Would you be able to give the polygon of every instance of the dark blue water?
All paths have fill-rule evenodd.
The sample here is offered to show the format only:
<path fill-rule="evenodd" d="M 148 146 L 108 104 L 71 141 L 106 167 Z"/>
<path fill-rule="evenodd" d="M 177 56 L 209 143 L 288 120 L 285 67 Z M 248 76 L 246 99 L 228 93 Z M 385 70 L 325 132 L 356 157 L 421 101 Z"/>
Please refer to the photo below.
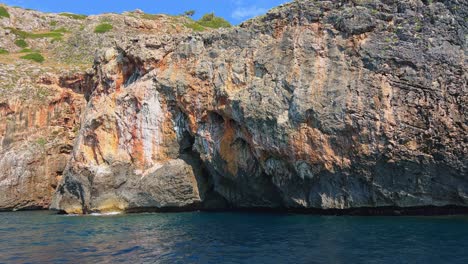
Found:
<path fill-rule="evenodd" d="M 184 213 L 148 214 L 113 216 L 65 216 L 55 215 L 48 212 L 17 212 L 15 213 L 0 213 L 0 263 L 114 263 L 118 262 L 143 263 L 468 263 L 468 217 L 365 217 L 293 215 L 238 213 Z"/>

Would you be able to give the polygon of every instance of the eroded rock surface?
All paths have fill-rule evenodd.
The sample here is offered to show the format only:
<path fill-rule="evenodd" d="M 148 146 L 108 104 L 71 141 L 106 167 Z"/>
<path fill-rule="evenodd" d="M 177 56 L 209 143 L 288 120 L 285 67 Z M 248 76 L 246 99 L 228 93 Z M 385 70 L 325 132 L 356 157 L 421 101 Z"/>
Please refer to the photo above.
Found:
<path fill-rule="evenodd" d="M 52 207 L 70 213 L 113 210 L 139 210 L 172 208 L 203 208 L 208 200 L 234 207 L 305 208 L 342 209 L 359 207 L 449 205 L 468 206 L 467 89 L 466 44 L 468 7 L 466 1 L 306 1 L 300 0 L 274 9 L 264 16 L 246 22 L 239 27 L 200 34 L 154 37 L 132 37 L 101 54 L 96 61 L 96 77 L 99 83 L 93 91 L 87 104 L 77 141 Z"/>
<path fill-rule="evenodd" d="M 83 95 L 65 87 L 61 87 L 55 82 L 48 85 L 35 84 L 41 89 L 37 90 L 29 89 L 28 99 L 22 99 L 16 96 L 0 100 L 0 210 L 39 209 L 48 209 L 51 199 L 69 159 L 75 137 L 79 127 L 81 111 L 85 102 Z"/>
<path fill-rule="evenodd" d="M 80 128 L 80 118 L 86 102 L 95 86 L 93 70 L 86 70 L 92 67 L 95 53 L 97 49 L 110 47 L 122 37 L 146 35 L 176 34 L 180 32 L 192 32 L 187 26 L 183 26 L 191 20 L 183 16 L 152 15 L 130 12 L 122 14 L 106 14 L 87 17 L 69 14 L 52 14 L 1 5 L 9 15 L 0 17 L 0 210 L 45 209 L 49 207 L 54 192 L 70 159 L 76 137 Z M 39 53 L 45 60 L 41 63 L 21 58 L 30 53 Z M 112 30 L 97 34 L 94 29 L 103 22 L 112 25 Z"/>

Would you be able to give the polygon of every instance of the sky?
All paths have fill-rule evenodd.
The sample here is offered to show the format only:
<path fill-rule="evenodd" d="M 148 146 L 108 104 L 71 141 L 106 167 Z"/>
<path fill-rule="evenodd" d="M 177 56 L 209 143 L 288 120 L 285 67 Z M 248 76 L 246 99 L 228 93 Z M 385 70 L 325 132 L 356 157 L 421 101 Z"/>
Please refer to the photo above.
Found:
<path fill-rule="evenodd" d="M 188 10 L 196 10 L 194 18 L 197 19 L 206 13 L 214 12 L 215 14 L 224 18 L 233 24 L 237 24 L 248 19 L 265 13 L 270 9 L 283 3 L 289 2 L 291 0 L 192 0 L 0 0 L 0 3 L 4 3 L 11 6 L 18 6 L 48 12 L 67 12 L 90 15 L 111 12 L 121 13 L 124 11 L 131 11 L 136 9 L 140 9 L 147 13 L 158 14 L 162 13 L 176 15 Z"/>

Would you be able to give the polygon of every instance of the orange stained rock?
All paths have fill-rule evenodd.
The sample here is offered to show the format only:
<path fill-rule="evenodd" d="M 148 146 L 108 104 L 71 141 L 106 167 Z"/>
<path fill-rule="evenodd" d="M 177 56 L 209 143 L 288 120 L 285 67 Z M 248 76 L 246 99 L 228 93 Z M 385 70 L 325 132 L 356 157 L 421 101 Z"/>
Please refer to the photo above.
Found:
<path fill-rule="evenodd" d="M 119 67 L 119 73 L 118 71 L 117 77 L 115 81 L 115 89 L 116 93 L 119 93 L 121 89 L 120 89 L 124 82 L 124 78 L 121 67 Z"/>
<path fill-rule="evenodd" d="M 235 134 L 236 133 L 235 129 L 229 120 L 226 120 L 224 124 L 224 132 L 219 144 L 219 148 L 220 154 L 224 161 L 226 161 L 228 171 L 234 176 L 236 176 L 238 171 L 238 153 L 232 150 L 232 145 L 236 139 Z"/>
<path fill-rule="evenodd" d="M 315 22 L 317 23 L 312 23 L 309 25 L 304 27 L 311 29 L 315 34 L 317 34 L 318 37 L 322 37 L 323 35 L 323 25 L 320 23 L 319 23 Z"/>
<path fill-rule="evenodd" d="M 283 35 L 285 29 L 288 23 L 286 21 L 282 21 L 279 20 L 274 24 L 274 28 L 273 37 L 277 39 L 281 38 Z"/>
<path fill-rule="evenodd" d="M 39 127 L 43 127 L 47 125 L 48 117 L 48 113 L 49 113 L 46 108 L 40 108 L 40 109 L 37 113 L 36 111 L 36 116 L 38 117 L 35 119 L 39 121 L 35 124 Z"/>
<path fill-rule="evenodd" d="M 296 160 L 303 160 L 307 161 L 312 164 L 323 164 L 327 170 L 333 170 L 334 165 L 347 165 L 342 163 L 342 157 L 336 155 L 331 146 L 327 135 L 325 135 L 318 129 L 309 127 L 304 124 L 302 124 L 298 131 L 292 134 L 289 141 L 291 146 L 291 149 L 293 156 Z"/>
<path fill-rule="evenodd" d="M 352 49 L 357 50 L 364 44 L 366 43 L 368 37 L 368 33 L 362 33 L 364 34 L 355 35 L 347 41 L 347 47 Z"/>

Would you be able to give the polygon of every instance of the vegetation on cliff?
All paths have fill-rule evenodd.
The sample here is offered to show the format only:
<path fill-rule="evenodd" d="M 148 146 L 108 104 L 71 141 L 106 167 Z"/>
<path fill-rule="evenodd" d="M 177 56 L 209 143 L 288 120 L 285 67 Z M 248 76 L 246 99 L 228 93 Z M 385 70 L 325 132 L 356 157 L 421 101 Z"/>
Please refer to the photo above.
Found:
<path fill-rule="evenodd" d="M 231 24 L 223 18 L 217 16 L 216 17 L 214 13 L 208 13 L 210 14 L 205 14 L 203 17 L 196 21 L 192 21 L 189 23 L 185 24 L 185 26 L 195 31 L 203 31 L 207 29 L 208 28 L 216 29 L 221 28 L 226 28 L 231 27 Z"/>
<path fill-rule="evenodd" d="M 0 18 L 2 17 L 9 18 L 10 16 L 10 15 L 6 9 L 5 7 L 1 6 L 0 7 Z"/>
<path fill-rule="evenodd" d="M 45 59 L 44 58 L 40 53 L 34 52 L 36 53 L 31 53 L 20 57 L 20 58 L 33 61 L 40 63 L 44 62 Z"/>
<path fill-rule="evenodd" d="M 113 27 L 111 24 L 107 23 L 102 23 L 98 25 L 97 25 L 94 30 L 95 33 L 105 33 L 110 31 L 114 28 Z"/>

